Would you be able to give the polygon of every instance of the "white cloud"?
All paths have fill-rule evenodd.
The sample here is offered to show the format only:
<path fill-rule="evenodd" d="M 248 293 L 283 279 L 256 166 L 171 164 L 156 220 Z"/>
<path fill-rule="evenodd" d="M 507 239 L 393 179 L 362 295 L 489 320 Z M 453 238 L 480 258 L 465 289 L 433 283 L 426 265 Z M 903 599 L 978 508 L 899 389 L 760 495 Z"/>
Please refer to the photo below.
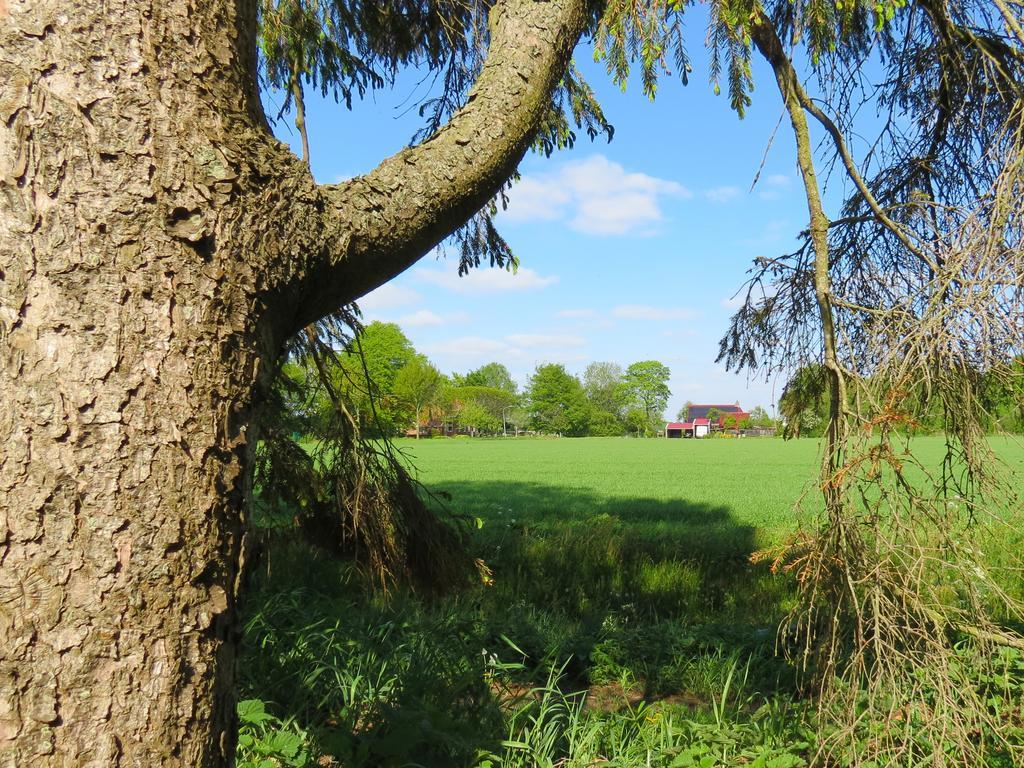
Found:
<path fill-rule="evenodd" d="M 586 356 L 579 353 L 579 348 L 585 346 L 586 340 L 579 336 L 564 334 L 511 334 L 499 339 L 476 336 L 465 336 L 425 345 L 421 349 L 430 356 L 445 357 L 472 362 L 482 362 L 487 359 L 531 361 L 542 357 L 556 359 L 560 362 L 571 362 L 583 360 Z"/>
<path fill-rule="evenodd" d="M 512 220 L 554 220 L 561 217 L 564 207 L 573 199 L 568 189 L 532 176 L 524 176 L 513 186 L 508 209 L 502 214 Z"/>
<path fill-rule="evenodd" d="M 650 234 L 650 230 L 642 229 L 661 220 L 662 216 L 655 196 L 640 192 L 603 196 L 596 196 L 592 198 L 580 200 L 576 214 L 570 222 L 570 226 L 578 231 L 590 234 L 626 234 L 637 229 L 636 234 Z"/>
<path fill-rule="evenodd" d="M 583 308 L 562 310 L 554 314 L 556 318 L 572 321 L 568 326 L 578 331 L 583 330 L 590 331 L 610 328 L 614 325 L 605 313 L 599 312 L 595 309 Z"/>
<path fill-rule="evenodd" d="M 510 190 L 510 206 L 502 215 L 513 221 L 568 219 L 570 228 L 588 234 L 649 235 L 663 218 L 660 206 L 661 198 L 668 196 L 687 199 L 693 194 L 680 184 L 637 172 L 627 172 L 622 166 L 600 154 L 582 160 L 566 162 L 554 172 L 525 176 Z"/>
<path fill-rule="evenodd" d="M 454 269 L 439 269 L 421 268 L 414 270 L 413 275 L 418 281 L 441 287 L 460 294 L 480 294 L 537 289 L 545 287 L 559 281 L 556 275 L 542 276 L 527 268 L 521 268 L 515 273 L 498 268 L 489 268 L 472 269 L 466 276 L 459 277 Z"/>
<path fill-rule="evenodd" d="M 544 349 L 549 350 L 580 347 L 585 345 L 586 341 L 581 337 L 573 335 L 525 334 L 513 334 L 506 337 L 509 342 L 515 346 L 524 349 Z"/>
<path fill-rule="evenodd" d="M 782 191 L 788 189 L 792 181 L 790 177 L 784 174 L 773 174 L 766 177 L 762 180 L 764 187 L 758 194 L 762 200 L 775 200 L 781 197 Z"/>
<path fill-rule="evenodd" d="M 365 311 L 377 311 L 407 306 L 418 303 L 423 297 L 416 291 L 390 283 L 386 283 L 358 300 L 359 307 Z"/>
<path fill-rule="evenodd" d="M 735 311 L 736 310 L 743 306 L 746 300 L 746 296 L 745 292 L 729 298 L 725 298 L 721 300 L 721 306 L 727 309 Z"/>
<path fill-rule="evenodd" d="M 439 315 L 427 309 L 423 309 L 416 312 L 397 318 L 397 323 L 402 327 L 423 327 L 444 325 L 445 319 Z"/>
<path fill-rule="evenodd" d="M 713 203 L 723 204 L 731 201 L 737 198 L 740 194 L 740 190 L 734 186 L 721 186 L 705 191 L 704 196 Z"/>
<path fill-rule="evenodd" d="M 767 222 L 758 236 L 751 238 L 745 238 L 740 241 L 743 245 L 755 247 L 772 246 L 780 243 L 785 235 L 795 235 L 796 233 L 790 231 L 790 226 L 788 220 L 784 219 L 774 219 Z"/>
<path fill-rule="evenodd" d="M 697 314 L 693 309 L 679 307 L 658 307 L 646 305 L 618 305 L 611 311 L 614 316 L 623 318 L 660 321 L 693 319 Z"/>

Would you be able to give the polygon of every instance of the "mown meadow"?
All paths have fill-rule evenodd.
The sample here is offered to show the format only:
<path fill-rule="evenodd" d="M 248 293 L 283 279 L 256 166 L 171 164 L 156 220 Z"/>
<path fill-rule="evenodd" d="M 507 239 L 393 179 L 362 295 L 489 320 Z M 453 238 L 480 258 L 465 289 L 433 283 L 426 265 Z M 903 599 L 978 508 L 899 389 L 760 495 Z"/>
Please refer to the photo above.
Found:
<path fill-rule="evenodd" d="M 397 445 L 428 490 L 470 531 L 474 552 L 490 568 L 491 577 L 460 594 L 431 599 L 406 594 L 374 595 L 352 570 L 295 542 L 277 542 L 260 564 L 248 602 L 241 672 L 239 765 L 454 766 L 761 766 L 779 768 L 806 765 L 813 751 L 812 700 L 797 670 L 775 653 L 777 628 L 794 599 L 791 577 L 750 561 L 751 553 L 778 545 L 818 508 L 811 484 L 818 465 L 818 444 L 811 440 L 466 439 L 400 440 Z M 1007 650 L 992 691 L 993 706 L 1021 708 L 1024 657 Z M 1024 470 L 1024 447 L 1000 438 L 997 454 L 1017 471 Z M 921 437 L 913 450 L 927 462 L 941 460 L 941 439 Z M 991 765 L 1010 765 L 1007 756 L 993 753 Z"/>

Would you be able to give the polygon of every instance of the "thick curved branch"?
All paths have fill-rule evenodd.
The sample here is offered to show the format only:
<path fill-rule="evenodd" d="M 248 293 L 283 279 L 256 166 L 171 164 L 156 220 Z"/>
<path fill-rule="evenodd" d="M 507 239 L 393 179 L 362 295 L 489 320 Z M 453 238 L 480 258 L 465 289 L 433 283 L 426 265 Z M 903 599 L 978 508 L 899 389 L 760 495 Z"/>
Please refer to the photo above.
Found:
<path fill-rule="evenodd" d="M 488 58 L 466 104 L 450 122 L 424 143 L 404 150 L 382 162 L 373 172 L 340 185 L 321 187 L 324 223 L 321 247 L 308 255 L 308 267 L 295 275 L 291 292 L 297 313 L 290 323 L 292 331 L 369 292 L 405 270 L 486 204 L 515 169 L 530 144 L 570 59 L 574 46 L 588 25 L 589 0 L 502 0 L 492 8 Z"/>

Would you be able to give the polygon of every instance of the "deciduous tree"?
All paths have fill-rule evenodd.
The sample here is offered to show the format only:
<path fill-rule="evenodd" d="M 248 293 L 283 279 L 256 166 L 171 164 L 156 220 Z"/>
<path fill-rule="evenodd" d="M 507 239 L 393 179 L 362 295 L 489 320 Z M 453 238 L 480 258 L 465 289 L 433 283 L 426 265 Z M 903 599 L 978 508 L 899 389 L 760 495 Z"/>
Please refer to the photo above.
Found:
<path fill-rule="evenodd" d="M 649 360 L 631 364 L 624 375 L 622 385 L 627 401 L 635 404 L 643 410 L 649 423 L 661 418 L 671 393 L 667 383 L 670 376 L 670 369 L 659 361 Z"/>
<path fill-rule="evenodd" d="M 682 421 L 687 421 L 689 418 L 689 410 L 693 403 L 691 400 L 687 400 L 677 413 L 677 420 Z"/>
<path fill-rule="evenodd" d="M 582 382 L 587 396 L 593 406 L 598 410 L 617 415 L 619 414 L 621 402 L 619 391 L 623 381 L 623 369 L 619 364 L 611 362 L 599 362 L 591 362 L 585 370 Z"/>
<path fill-rule="evenodd" d="M 765 428 L 773 426 L 773 420 L 763 406 L 758 405 L 753 408 L 750 413 L 750 418 L 751 426 L 759 428 Z"/>
<path fill-rule="evenodd" d="M 491 362 L 467 374 L 459 381 L 460 386 L 471 386 L 488 387 L 504 391 L 515 396 L 518 387 L 504 363 Z"/>
<path fill-rule="evenodd" d="M 399 369 L 395 376 L 393 391 L 399 402 L 411 407 L 414 413 L 414 427 L 416 431 L 416 439 L 420 437 L 423 411 L 435 401 L 444 382 L 444 377 L 429 361 L 421 357 L 416 357 Z"/>
<path fill-rule="evenodd" d="M 571 436 L 580 436 L 586 433 L 589 417 L 589 405 L 580 382 L 559 364 L 547 364 L 538 367 L 530 381 L 526 395 L 530 417 L 531 426 L 537 430 Z"/>
<path fill-rule="evenodd" d="M 458 406 L 456 413 L 456 420 L 459 426 L 469 430 L 472 435 L 480 432 L 493 433 L 500 430 L 502 423 L 500 417 L 497 417 L 478 401 L 470 399 L 462 402 Z"/>
<path fill-rule="evenodd" d="M 355 409 L 355 415 L 365 432 L 390 434 L 403 425 L 408 414 L 395 391 L 398 373 L 402 368 L 416 360 L 425 362 L 425 358 L 416 351 L 412 343 L 396 323 L 372 322 L 364 327 L 348 342 L 339 358 L 341 365 L 335 373 L 341 378 L 336 385 Z"/>

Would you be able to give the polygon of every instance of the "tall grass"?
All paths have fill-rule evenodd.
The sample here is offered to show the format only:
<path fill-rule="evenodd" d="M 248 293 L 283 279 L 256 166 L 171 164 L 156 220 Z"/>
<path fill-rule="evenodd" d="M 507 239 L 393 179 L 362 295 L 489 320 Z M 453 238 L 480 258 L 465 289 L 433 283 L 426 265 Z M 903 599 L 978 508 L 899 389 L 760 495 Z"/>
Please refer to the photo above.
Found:
<path fill-rule="evenodd" d="M 386 602 L 369 596 L 354 571 L 314 555 L 295 543 L 280 543 L 271 554 L 271 578 L 260 574 L 247 610 L 240 690 L 250 714 L 257 702 L 262 719 L 253 722 L 243 714 L 243 742 L 238 758 L 255 766 L 268 754 L 288 766 L 290 757 L 273 752 L 274 744 L 294 745 L 298 733 L 306 761 L 351 766 L 590 765 L 601 756 L 621 766 L 650 750 L 650 765 L 684 765 L 678 755 L 699 754 L 698 742 L 716 731 L 729 764 L 745 764 L 758 749 L 777 749 L 763 734 L 788 731 L 777 745 L 799 743 L 798 718 L 765 726 L 768 714 L 798 711 L 792 703 L 779 710 L 780 693 L 789 683 L 784 665 L 771 657 L 771 637 L 734 629 L 691 625 L 678 618 L 647 623 L 628 613 L 605 613 L 603 621 L 567 621 L 564 614 L 521 601 L 503 606 L 492 589 L 426 604 L 410 595 L 395 594 Z"/>

